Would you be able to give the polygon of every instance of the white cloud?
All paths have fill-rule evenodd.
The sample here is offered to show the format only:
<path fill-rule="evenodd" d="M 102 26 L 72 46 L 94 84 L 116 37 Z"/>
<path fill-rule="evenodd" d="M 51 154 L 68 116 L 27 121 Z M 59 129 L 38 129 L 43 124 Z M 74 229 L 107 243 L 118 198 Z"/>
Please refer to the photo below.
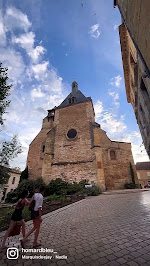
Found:
<path fill-rule="evenodd" d="M 140 162 L 149 161 L 149 158 L 145 149 L 145 147 L 138 144 L 134 142 L 134 144 L 132 141 L 132 152 L 134 157 L 134 161 L 136 162 Z"/>
<path fill-rule="evenodd" d="M 134 131 L 130 132 L 127 127 L 124 120 L 125 116 L 126 115 L 122 115 L 119 117 L 111 111 L 105 110 L 101 101 L 97 101 L 97 102 L 94 106 L 95 113 L 96 117 L 96 121 L 100 124 L 102 129 L 105 130 L 109 138 L 112 140 L 131 143 L 132 147 L 132 151 L 134 159 L 135 162 L 142 161 L 149 161 L 149 159 L 144 147 L 142 143 L 142 140 L 141 135 L 139 131 Z M 116 94 L 112 92 L 108 93 L 112 96 L 113 96 Z"/>
<path fill-rule="evenodd" d="M 46 78 L 49 62 L 47 60 L 46 62 L 42 62 L 41 64 L 32 65 L 32 68 L 33 72 L 35 75 L 34 77 L 38 80 L 44 80 L 42 79 Z"/>
<path fill-rule="evenodd" d="M 119 99 L 119 95 L 118 88 L 120 87 L 122 78 L 120 75 L 117 76 L 111 79 L 110 83 L 113 88 L 109 89 L 108 91 L 108 95 L 111 96 L 113 101 L 112 100 L 113 106 L 114 104 L 117 108 L 118 109 L 120 105 Z"/>
<path fill-rule="evenodd" d="M 22 80 L 24 76 L 21 74 L 23 74 L 25 69 L 25 65 L 22 57 L 21 54 L 16 51 L 12 48 L 8 48 L 10 47 L 6 48 L 0 48 L 0 54 L 1 62 L 4 64 L 2 65 L 8 68 L 8 75 L 10 79 L 10 82 L 12 82 L 14 86 L 19 83 L 19 80 Z"/>
<path fill-rule="evenodd" d="M 108 91 L 108 94 L 112 97 L 113 101 L 113 104 L 117 107 L 121 106 L 120 105 L 119 101 L 118 103 L 119 98 L 119 94 L 117 92 L 113 91 Z"/>
<path fill-rule="evenodd" d="M 141 142 L 141 134 L 138 132 L 136 131 L 131 132 L 133 133 L 126 133 L 126 135 L 121 137 L 122 141 L 130 142 L 134 140 L 135 138 L 136 142 L 142 143 Z"/>
<path fill-rule="evenodd" d="M 13 36 L 12 38 L 12 42 L 18 44 L 24 49 L 25 49 L 30 58 L 33 60 L 33 63 L 39 62 L 38 61 L 41 55 L 45 53 L 45 50 L 43 46 L 36 46 L 34 49 L 35 35 L 33 32 L 28 32 L 24 34 L 22 34 L 18 37 Z"/>
<path fill-rule="evenodd" d="M 7 113 L 5 114 L 4 118 L 6 119 L 0 139 L 10 139 L 13 134 L 18 134 L 18 137 L 23 147 L 23 153 L 18 156 L 12 163 L 12 166 L 19 166 L 23 169 L 25 166 L 27 155 L 29 145 L 41 128 L 43 118 L 47 115 L 47 110 L 59 105 L 66 95 L 63 83 L 63 79 L 58 75 L 57 70 L 53 68 L 49 61 L 44 59 L 44 55 L 46 50 L 41 44 L 41 41 L 35 48 L 36 37 L 35 33 L 29 29 L 32 25 L 27 16 L 17 9 L 12 7 L 3 12 L 4 16 L 4 20 L 0 20 L 0 34 L 6 37 L 9 37 L 9 41 L 4 39 L 5 49 L 1 46 L 0 51 L 0 56 L 3 66 L 8 67 L 8 75 L 14 86 L 11 91 L 11 103 Z M 24 54 L 27 54 L 31 60 L 25 60 Z M 22 53 L 21 49 L 17 50 L 19 45 L 25 53 Z"/>
<path fill-rule="evenodd" d="M 36 46 L 35 48 L 30 50 L 28 53 L 31 58 L 32 58 L 33 62 L 37 62 L 40 56 L 45 53 L 46 49 L 42 46 Z"/>
<path fill-rule="evenodd" d="M 112 134 L 112 137 L 118 136 L 119 134 L 124 132 L 126 130 L 126 126 L 124 122 L 124 117 L 121 116 L 121 117 L 117 119 L 116 115 L 114 115 L 111 113 L 106 111 L 100 119 L 100 123 L 103 129 L 104 129 L 109 133 L 107 134 Z"/>
<path fill-rule="evenodd" d="M 47 77 L 45 81 L 45 89 L 46 87 L 48 91 L 51 91 L 56 93 L 60 95 L 63 87 L 62 86 L 62 81 L 63 81 L 62 77 L 58 76 L 58 75 L 55 69 L 51 69 L 51 70 L 47 75 Z"/>
<path fill-rule="evenodd" d="M 0 46 L 5 46 L 6 44 L 6 35 L 4 26 L 3 21 L 2 15 L 0 11 Z"/>
<path fill-rule="evenodd" d="M 63 95 L 59 95 L 53 94 L 55 95 L 50 95 L 49 98 L 48 106 L 49 105 L 57 106 L 61 104 L 61 103 L 64 99 Z"/>
<path fill-rule="evenodd" d="M 23 153 L 16 158 L 11 164 L 14 168 L 14 166 L 19 166 L 22 170 L 25 166 L 28 150 L 29 145 L 41 129 L 42 123 L 43 118 L 47 115 L 47 110 L 53 108 L 56 104 L 56 106 L 60 104 L 65 97 L 61 94 L 54 93 L 52 94 L 48 91 L 43 94 L 42 88 L 38 87 L 31 89 L 33 90 L 19 95 L 15 89 L 11 95 L 11 104 L 8 111 L 8 114 L 5 114 L 5 129 L 2 131 L 5 132 L 5 138 L 10 131 L 12 135 L 13 134 L 18 134 L 18 137 L 22 145 Z"/>
<path fill-rule="evenodd" d="M 114 138 L 115 137 L 122 133 L 126 130 L 126 126 L 124 122 L 124 116 L 120 116 L 120 118 L 117 118 L 117 115 L 112 113 L 111 111 L 104 110 L 103 105 L 101 101 L 98 101 L 94 106 L 96 121 L 101 124 L 102 129 L 106 130 L 107 134 Z"/>
<path fill-rule="evenodd" d="M 36 98 L 40 98 L 45 96 L 46 95 L 42 92 L 40 87 L 36 89 L 35 87 L 31 92 L 31 95 L 32 99 Z"/>
<path fill-rule="evenodd" d="M 113 92 L 109 91 L 108 94 L 113 97 L 115 93 L 116 92 Z"/>
<path fill-rule="evenodd" d="M 136 162 L 150 161 L 149 160 L 149 158 L 145 149 L 144 145 L 142 143 L 142 138 L 140 132 L 136 131 L 132 131 L 134 132 L 126 133 L 122 136 L 120 136 L 119 140 L 122 141 L 126 142 L 130 142 L 132 145 L 132 151 L 135 163 Z"/>
<path fill-rule="evenodd" d="M 117 76 L 113 78 L 112 77 L 110 84 L 113 86 L 117 86 L 115 87 L 119 88 L 121 83 L 122 77 L 119 75 Z"/>
<path fill-rule="evenodd" d="M 101 115 L 103 111 L 103 105 L 101 101 L 98 101 L 94 106 L 95 116 L 97 120 Z"/>
<path fill-rule="evenodd" d="M 11 7 L 6 10 L 6 13 L 4 17 L 4 22 L 7 28 L 7 31 L 11 31 L 17 28 L 21 28 L 20 29 L 25 31 L 26 33 L 31 26 L 32 25 L 28 19 L 26 14 L 23 14 L 20 10 L 15 8 L 16 7 Z"/>
<path fill-rule="evenodd" d="M 22 48 L 26 49 L 27 51 L 32 49 L 34 42 L 35 34 L 32 32 L 28 32 L 24 34 L 23 34 L 18 37 L 13 36 L 12 41 L 14 43 L 20 44 Z"/>
<path fill-rule="evenodd" d="M 119 94 L 117 92 L 114 96 L 114 99 L 115 101 L 119 99 Z"/>
<path fill-rule="evenodd" d="M 114 25 L 114 32 L 117 28 L 118 30 L 118 25 Z"/>
<path fill-rule="evenodd" d="M 96 25 L 91 26 L 91 31 L 90 29 L 89 34 L 93 37 L 97 39 L 99 37 L 100 33 L 99 28 L 99 24 L 94 24 Z"/>
<path fill-rule="evenodd" d="M 119 99 L 119 94 L 113 91 L 109 91 L 108 93 L 111 97 L 112 95 L 112 97 L 114 100 L 115 101 Z"/>

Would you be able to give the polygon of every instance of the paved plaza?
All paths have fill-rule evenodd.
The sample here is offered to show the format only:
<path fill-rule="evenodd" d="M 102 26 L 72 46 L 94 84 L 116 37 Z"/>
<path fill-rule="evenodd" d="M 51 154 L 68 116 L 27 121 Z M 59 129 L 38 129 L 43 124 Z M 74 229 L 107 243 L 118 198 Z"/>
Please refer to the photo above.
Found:
<path fill-rule="evenodd" d="M 61 266 L 65 265 L 70 266 L 90 265 L 88 266 L 109 265 L 113 266 L 122 265 L 128 265 L 132 266 L 141 265 L 150 265 L 150 191 L 140 191 L 136 193 L 118 194 L 103 194 L 99 196 L 87 198 L 68 206 L 50 213 L 43 216 L 43 222 L 39 239 L 41 242 L 41 247 L 48 250 L 40 250 L 43 252 L 22 252 L 19 242 L 19 236 L 9 238 L 7 245 L 10 247 L 19 247 L 19 256 L 17 260 L 12 259 L 8 260 L 6 257 L 6 252 L 0 253 L 2 259 L 0 265 L 2 266 L 6 265 L 27 266 L 34 264 L 34 266 L 46 265 L 57 266 Z M 41 255 L 50 259 L 23 259 L 22 256 L 36 256 Z M 32 248 L 33 236 L 26 244 L 26 248 Z M 27 231 L 31 227 L 32 223 L 27 221 Z M 1 239 L 4 233 L 3 231 L 0 235 Z"/>

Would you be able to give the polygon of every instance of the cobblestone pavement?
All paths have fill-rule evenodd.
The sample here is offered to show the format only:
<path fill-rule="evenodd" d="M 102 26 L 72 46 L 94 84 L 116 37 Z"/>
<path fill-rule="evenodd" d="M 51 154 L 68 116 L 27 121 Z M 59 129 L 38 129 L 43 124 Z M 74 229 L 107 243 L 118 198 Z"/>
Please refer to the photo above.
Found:
<path fill-rule="evenodd" d="M 37 266 L 47 265 L 56 266 L 61 266 L 65 265 L 70 266 L 76 266 L 85 265 L 89 266 L 108 265 L 112 266 L 123 265 L 135 266 L 138 265 L 150 265 L 150 191 L 144 191 L 144 192 L 124 194 L 108 195 L 102 195 L 95 197 L 90 197 L 43 216 L 43 222 L 39 239 L 41 242 L 43 248 L 53 249 L 55 251 L 38 253 L 22 253 L 19 244 L 19 237 L 10 237 L 7 245 L 10 247 L 19 247 L 20 254 L 18 259 L 12 259 L 10 260 L 6 258 L 6 251 L 1 252 L 1 266 L 7 265 L 26 266 L 32 265 Z M 22 259 L 21 255 L 36 255 L 53 256 L 53 259 L 38 259 Z M 33 237 L 26 244 L 26 248 L 31 248 L 32 246 Z M 55 258 L 56 255 L 67 256 L 67 259 L 60 259 L 60 257 Z M 31 222 L 27 222 L 27 231 L 32 226 Z M 2 238 L 3 232 L 0 236 Z"/>

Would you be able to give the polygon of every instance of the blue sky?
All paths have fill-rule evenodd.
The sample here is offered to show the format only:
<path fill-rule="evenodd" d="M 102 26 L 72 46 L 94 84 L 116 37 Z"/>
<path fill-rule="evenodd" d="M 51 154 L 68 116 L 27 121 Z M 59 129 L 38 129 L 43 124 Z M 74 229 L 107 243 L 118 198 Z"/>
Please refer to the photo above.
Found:
<path fill-rule="evenodd" d="M 124 82 L 118 28 L 121 22 L 120 14 L 117 8 L 113 9 L 113 0 L 85 0 L 81 1 L 77 0 L 37 0 L 15 1 L 5 0 L 0 3 L 1 7 L 0 20 L 0 57 L 3 64 L 9 68 L 8 74 L 13 85 L 11 92 L 11 104 L 5 117 L 6 120 L 1 133 L 0 140 L 11 139 L 13 134 L 17 134 L 23 148 L 23 152 L 12 162 L 12 166 L 17 166 L 24 170 L 29 145 L 41 128 L 42 120 L 47 113 L 46 110 L 54 107 L 60 104 L 69 93 L 71 89 L 71 84 L 73 80 L 77 81 L 80 89 L 86 96 L 90 96 L 93 100 L 97 122 L 101 124 L 101 128 L 107 132 L 108 137 L 114 140 L 131 142 L 133 154 L 135 162 L 148 160 L 131 105 L 127 103 Z"/>

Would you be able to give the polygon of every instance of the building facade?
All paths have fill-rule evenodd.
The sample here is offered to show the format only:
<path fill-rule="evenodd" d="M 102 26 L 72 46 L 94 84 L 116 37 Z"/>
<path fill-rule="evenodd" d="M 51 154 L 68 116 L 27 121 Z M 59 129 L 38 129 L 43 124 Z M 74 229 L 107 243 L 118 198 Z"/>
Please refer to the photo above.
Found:
<path fill-rule="evenodd" d="M 146 71 L 150 73 L 150 55 L 149 51 L 150 47 L 150 15 L 149 17 L 150 11 L 150 7 L 149 0 L 114 0 L 114 4 L 115 8 L 117 6 L 119 10 L 121 15 L 122 21 L 125 25 L 134 44 L 139 55 L 140 55 L 141 59 L 145 65 Z"/>
<path fill-rule="evenodd" d="M 136 119 L 142 136 L 143 142 L 149 156 L 150 156 L 150 79 L 146 76 L 145 71 L 144 65 L 138 54 L 136 49 L 130 36 L 124 24 L 121 24 L 119 27 L 120 40 L 122 56 L 124 74 L 125 84 L 126 89 L 127 101 L 132 104 L 133 109 L 135 113 Z"/>
<path fill-rule="evenodd" d="M 18 170 L 14 169 L 10 169 L 9 174 L 10 176 L 7 184 L 4 185 L 4 189 L 2 194 L 1 195 L 1 200 L 5 200 L 7 198 L 7 194 L 10 192 L 14 192 L 12 191 L 15 190 L 18 186 L 20 179 L 21 172 Z"/>
<path fill-rule="evenodd" d="M 48 111 L 48 115 L 43 120 L 42 129 L 30 145 L 28 154 L 27 163 L 29 174 L 29 178 L 35 179 L 42 176 L 46 183 L 50 182 L 51 179 L 61 178 L 66 181 L 71 182 L 75 181 L 79 182 L 86 179 L 89 183 L 98 185 L 104 191 L 106 187 L 109 189 L 116 189 L 123 188 L 126 182 L 131 182 L 130 169 L 130 161 L 134 170 L 136 181 L 137 181 L 135 168 L 132 155 L 130 143 L 111 141 L 107 136 L 105 131 L 101 129 L 100 125 L 95 122 L 95 116 L 92 101 L 90 97 L 85 97 L 79 89 L 78 91 L 78 84 L 74 81 L 72 84 L 72 91 L 61 104 L 53 109 Z"/>
<path fill-rule="evenodd" d="M 150 188 L 150 162 L 138 162 L 137 164 L 136 162 L 136 167 L 137 175 L 139 183 L 140 184 L 144 187 L 144 186 L 148 184 Z"/>
<path fill-rule="evenodd" d="M 127 101 L 132 104 L 142 137 L 145 148 L 150 158 L 150 70 L 150 55 L 149 51 L 150 47 L 150 19 L 149 15 L 150 9 L 149 1 L 145 0 L 135 0 L 131 1 L 127 0 L 118 0 L 114 2 L 118 7 L 120 11 L 122 18 L 123 23 L 119 26 L 119 30 L 121 49 L 123 65 L 125 84 L 126 89 Z"/>

